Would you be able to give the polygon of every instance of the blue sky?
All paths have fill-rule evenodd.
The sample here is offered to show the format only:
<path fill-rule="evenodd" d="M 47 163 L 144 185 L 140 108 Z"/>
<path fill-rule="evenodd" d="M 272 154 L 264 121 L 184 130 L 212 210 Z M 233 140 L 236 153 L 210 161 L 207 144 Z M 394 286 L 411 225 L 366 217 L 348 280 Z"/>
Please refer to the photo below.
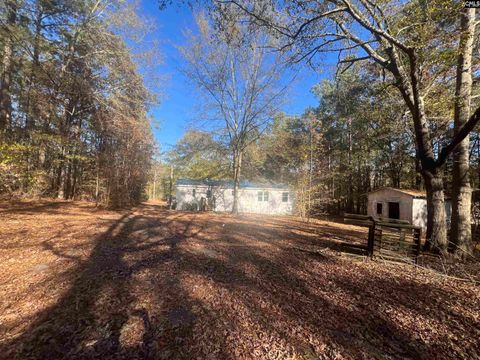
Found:
<path fill-rule="evenodd" d="M 169 150 L 184 133 L 188 127 L 195 126 L 196 108 L 198 96 L 194 85 L 179 71 L 183 61 L 175 46 L 185 44 L 185 39 L 183 35 L 183 29 L 194 26 L 193 16 L 189 8 L 185 7 L 172 6 L 160 12 L 156 0 L 141 0 L 141 12 L 155 19 L 157 29 L 150 37 L 158 41 L 163 59 L 162 64 L 154 69 L 167 79 L 158 86 L 162 93 L 160 104 L 152 108 L 151 115 L 154 120 L 153 125 L 154 135 L 162 151 Z M 316 105 L 317 101 L 310 89 L 328 75 L 327 70 L 322 73 L 318 73 L 309 68 L 302 68 L 300 72 L 298 79 L 290 91 L 288 101 L 282 110 L 290 115 L 301 114 L 307 107 Z"/>

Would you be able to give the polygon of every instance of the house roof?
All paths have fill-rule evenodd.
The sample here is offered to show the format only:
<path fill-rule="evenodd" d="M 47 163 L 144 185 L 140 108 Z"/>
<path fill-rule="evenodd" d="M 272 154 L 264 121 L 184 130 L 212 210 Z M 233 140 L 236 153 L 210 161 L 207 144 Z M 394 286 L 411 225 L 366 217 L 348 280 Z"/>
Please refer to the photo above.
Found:
<path fill-rule="evenodd" d="M 233 188 L 233 181 L 229 180 L 211 180 L 207 179 L 203 180 L 183 179 L 179 179 L 176 181 L 176 185 L 187 185 L 208 186 L 221 186 L 227 188 Z M 255 183 L 248 181 L 240 181 L 240 188 L 265 188 L 284 189 L 288 189 L 288 186 L 283 184 L 258 183 Z"/>
<path fill-rule="evenodd" d="M 426 192 L 424 191 L 413 189 L 401 189 L 390 187 L 383 187 L 377 189 L 370 192 L 368 193 L 372 193 L 385 190 L 395 191 L 403 193 L 411 196 L 415 198 L 426 198 Z"/>

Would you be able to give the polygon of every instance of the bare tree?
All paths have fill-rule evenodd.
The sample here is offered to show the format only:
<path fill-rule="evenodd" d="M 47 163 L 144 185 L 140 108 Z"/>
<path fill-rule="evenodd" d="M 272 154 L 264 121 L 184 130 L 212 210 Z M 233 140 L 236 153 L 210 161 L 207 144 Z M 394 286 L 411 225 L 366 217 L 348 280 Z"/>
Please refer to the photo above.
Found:
<path fill-rule="evenodd" d="M 259 29 L 252 31 L 236 21 L 224 21 L 221 26 L 213 28 L 203 13 L 195 18 L 199 33 L 187 32 L 189 45 L 179 48 L 188 64 L 185 70 L 186 74 L 206 97 L 210 111 L 210 120 L 221 122 L 231 152 L 232 174 L 234 184 L 232 213 L 238 213 L 238 196 L 242 166 L 242 158 L 246 148 L 260 136 L 273 116 L 278 110 L 290 81 L 282 81 L 280 68 L 282 63 L 279 56 L 270 54 L 266 49 L 271 46 L 269 37 Z"/>

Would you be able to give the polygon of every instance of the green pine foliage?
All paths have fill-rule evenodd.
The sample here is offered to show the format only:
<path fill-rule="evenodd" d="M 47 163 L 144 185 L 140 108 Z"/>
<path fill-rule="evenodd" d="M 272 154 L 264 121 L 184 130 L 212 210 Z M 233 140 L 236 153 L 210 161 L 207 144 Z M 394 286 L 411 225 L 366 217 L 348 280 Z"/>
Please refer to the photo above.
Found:
<path fill-rule="evenodd" d="M 2 196 L 49 196 L 67 199 L 94 199 L 112 206 L 125 206 L 138 202 L 143 198 L 154 144 L 147 115 L 148 106 L 154 99 L 145 86 L 120 28 L 116 25 L 120 16 L 129 27 L 140 23 L 134 8 L 122 1 L 82 1 L 10 0 L 1 2 L 0 50 L 2 54 L 0 102 L 5 105 L 0 115 L 0 192 Z"/>

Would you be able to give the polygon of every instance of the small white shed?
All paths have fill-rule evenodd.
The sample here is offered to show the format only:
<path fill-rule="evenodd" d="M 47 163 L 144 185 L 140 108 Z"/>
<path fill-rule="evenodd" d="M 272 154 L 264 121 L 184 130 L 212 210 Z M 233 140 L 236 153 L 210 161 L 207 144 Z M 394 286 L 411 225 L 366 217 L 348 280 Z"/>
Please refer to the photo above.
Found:
<path fill-rule="evenodd" d="M 195 180 L 187 179 L 179 179 L 176 183 L 176 209 L 181 210 L 196 210 L 201 209 L 203 204 L 214 211 L 223 212 L 231 212 L 233 204 L 233 183 L 229 181 Z M 288 186 L 283 185 L 265 184 L 257 184 L 245 181 L 240 183 L 238 209 L 240 213 L 284 214 L 293 214 L 293 193 L 289 190 Z"/>
<path fill-rule="evenodd" d="M 424 191 L 383 187 L 368 193 L 368 203 L 367 214 L 371 216 L 405 220 L 409 221 L 413 225 L 426 228 L 427 224 L 427 209 L 426 194 Z M 447 219 L 449 222 L 451 213 L 451 203 L 447 200 L 445 204 Z"/>

